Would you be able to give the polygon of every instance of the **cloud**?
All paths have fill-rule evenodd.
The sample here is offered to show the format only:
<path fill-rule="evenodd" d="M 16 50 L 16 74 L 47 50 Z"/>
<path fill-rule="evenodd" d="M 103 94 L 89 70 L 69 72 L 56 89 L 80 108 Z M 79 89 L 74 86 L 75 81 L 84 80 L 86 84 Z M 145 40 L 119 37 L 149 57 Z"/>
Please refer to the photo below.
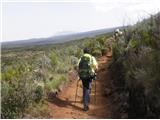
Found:
<path fill-rule="evenodd" d="M 122 17 L 127 17 L 128 21 L 130 21 L 130 23 L 134 23 L 133 24 L 139 20 L 149 16 L 150 14 L 154 14 L 160 11 L 160 1 L 158 0 L 126 0 L 98 0 L 100 1 L 94 0 L 90 0 L 90 1 L 95 9 L 96 9 L 96 11 L 101 13 L 106 14 L 106 15 L 111 13 L 116 16 L 121 16 L 121 20 L 122 19 L 127 19 Z"/>
<path fill-rule="evenodd" d="M 137 9 L 140 10 L 144 11 L 142 10 L 160 9 L 160 1 L 158 0 L 129 0 L 131 1 L 125 0 L 98 0 L 100 1 L 94 0 L 90 0 L 90 1 L 94 7 L 95 7 L 97 11 L 102 12 L 108 12 L 113 9 L 121 8 L 123 10 L 129 9 L 129 10 L 131 9 L 137 11 Z"/>

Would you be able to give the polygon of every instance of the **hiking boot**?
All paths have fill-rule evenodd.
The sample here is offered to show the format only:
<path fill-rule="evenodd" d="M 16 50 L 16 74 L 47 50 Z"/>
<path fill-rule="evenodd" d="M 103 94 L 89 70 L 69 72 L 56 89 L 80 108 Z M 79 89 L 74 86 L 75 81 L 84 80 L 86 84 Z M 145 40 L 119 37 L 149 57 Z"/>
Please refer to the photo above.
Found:
<path fill-rule="evenodd" d="M 89 109 L 89 107 L 88 106 L 84 106 L 84 111 L 88 111 Z"/>

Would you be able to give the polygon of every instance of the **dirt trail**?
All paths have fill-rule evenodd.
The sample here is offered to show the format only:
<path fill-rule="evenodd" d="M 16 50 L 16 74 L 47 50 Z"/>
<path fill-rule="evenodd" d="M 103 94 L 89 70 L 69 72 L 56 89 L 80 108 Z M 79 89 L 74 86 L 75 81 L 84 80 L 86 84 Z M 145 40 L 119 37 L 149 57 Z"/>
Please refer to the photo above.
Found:
<path fill-rule="evenodd" d="M 111 105 L 110 98 L 105 96 L 105 90 L 107 87 L 109 91 L 111 88 L 111 82 L 109 73 L 107 69 L 107 65 L 109 61 L 111 58 L 111 53 L 110 51 L 107 55 L 103 56 L 98 59 L 99 67 L 98 74 L 96 82 L 97 86 L 96 99 L 96 105 L 95 103 L 94 94 L 95 86 L 94 88 L 95 83 L 93 80 L 92 85 L 92 89 L 90 105 L 89 106 L 90 110 L 86 112 L 84 110 L 83 112 L 82 95 L 82 85 L 80 80 L 79 84 L 77 97 L 77 101 L 76 104 L 74 103 L 75 99 L 75 94 L 77 82 L 77 80 L 74 81 L 69 85 L 65 88 L 64 87 L 63 92 L 59 93 L 58 96 L 53 98 L 49 103 L 49 107 L 52 111 L 51 116 L 52 114 L 52 118 L 70 118 L 68 119 L 76 118 L 81 119 L 86 118 L 84 119 L 91 118 L 95 118 L 93 119 L 99 118 L 103 118 L 101 119 L 107 118 L 111 118 L 111 108 L 112 106 Z"/>

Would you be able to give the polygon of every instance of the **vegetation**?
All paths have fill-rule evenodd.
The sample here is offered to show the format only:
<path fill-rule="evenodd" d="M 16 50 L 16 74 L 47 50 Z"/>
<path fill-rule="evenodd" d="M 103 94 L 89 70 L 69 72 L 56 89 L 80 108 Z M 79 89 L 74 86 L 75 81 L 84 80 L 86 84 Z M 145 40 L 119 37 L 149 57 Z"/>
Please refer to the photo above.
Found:
<path fill-rule="evenodd" d="M 21 48 L 7 49 L 2 49 L 1 76 L 1 103 L 2 107 L 1 114 L 1 118 L 50 118 L 46 103 L 49 93 L 53 92 L 59 89 L 59 87 L 68 81 L 68 72 L 73 71 L 79 59 L 83 53 L 83 48 L 87 47 L 91 49 L 91 54 L 97 57 L 104 55 L 110 50 L 112 44 L 112 60 L 109 67 L 111 71 L 111 74 L 114 86 L 118 92 L 115 92 L 116 100 L 119 108 L 116 112 L 120 112 L 128 115 L 120 118 L 160 118 L 160 12 L 158 14 L 137 24 L 124 29 L 123 35 L 115 40 L 110 38 L 108 39 L 111 35 L 107 34 L 96 36 L 92 38 L 88 38 L 64 43 L 63 44 L 47 45 L 33 46 Z"/>
<path fill-rule="evenodd" d="M 89 47 L 93 55 L 97 57 L 107 52 L 107 46 L 106 41 L 109 35 L 101 35 L 93 38 L 88 38 L 80 40 L 73 41 L 61 44 L 51 45 L 37 46 L 33 46 L 26 48 L 2 49 L 2 53 L 1 74 L 2 78 L 1 83 L 2 89 L 1 87 L 2 94 L 1 103 L 2 105 L 1 118 L 27 118 L 25 117 L 33 118 L 37 116 L 40 118 L 44 118 L 42 117 L 49 118 L 49 111 L 47 111 L 44 102 L 47 97 L 48 93 L 53 92 L 58 89 L 60 85 L 68 81 L 68 72 L 74 68 L 83 52 L 82 48 Z M 40 116 L 44 109 L 46 116 Z"/>
<path fill-rule="evenodd" d="M 113 80 L 114 84 L 118 89 L 119 87 L 119 96 L 123 96 L 119 99 L 123 100 L 123 102 L 121 106 L 125 110 L 121 112 L 123 112 L 128 114 L 128 118 L 160 118 L 160 62 L 160 13 L 156 14 L 158 15 L 153 16 L 152 15 L 150 19 L 145 19 L 144 21 L 140 22 L 135 25 L 128 28 L 124 30 L 124 36 L 121 37 L 114 42 L 112 50 L 113 50 L 113 57 L 112 62 L 110 66 Z"/>

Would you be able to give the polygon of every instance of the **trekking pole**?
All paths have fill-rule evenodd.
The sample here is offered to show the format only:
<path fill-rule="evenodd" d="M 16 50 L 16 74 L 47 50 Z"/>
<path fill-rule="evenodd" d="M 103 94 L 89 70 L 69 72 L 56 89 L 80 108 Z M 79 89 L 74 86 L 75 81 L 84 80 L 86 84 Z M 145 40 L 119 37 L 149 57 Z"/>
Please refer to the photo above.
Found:
<path fill-rule="evenodd" d="M 75 98 L 75 105 L 76 103 L 77 94 L 78 88 L 78 84 L 80 80 L 78 80 L 77 83 L 76 91 Z"/>
<path fill-rule="evenodd" d="M 95 81 L 95 105 L 96 103 L 96 79 Z"/>
<path fill-rule="evenodd" d="M 97 74 L 95 73 L 94 77 L 95 85 L 94 83 L 95 91 L 95 95 L 94 93 L 95 101 L 95 105 L 96 103 L 96 84 Z"/>

